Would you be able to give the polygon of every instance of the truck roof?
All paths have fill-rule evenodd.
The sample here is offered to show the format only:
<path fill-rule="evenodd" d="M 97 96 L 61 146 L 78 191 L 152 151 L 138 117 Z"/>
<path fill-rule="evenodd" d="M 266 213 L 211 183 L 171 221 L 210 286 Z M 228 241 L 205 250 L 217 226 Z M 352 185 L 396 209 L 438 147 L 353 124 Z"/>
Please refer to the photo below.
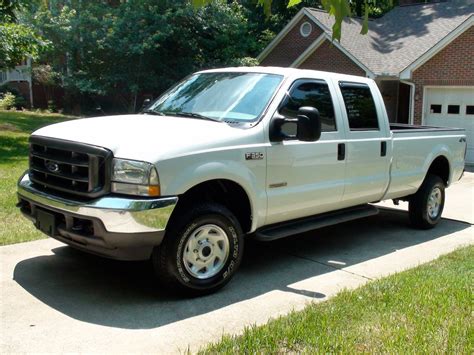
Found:
<path fill-rule="evenodd" d="M 275 74 L 282 75 L 286 77 L 305 77 L 312 78 L 317 77 L 323 79 L 330 77 L 331 78 L 335 78 L 339 80 L 367 83 L 373 80 L 365 77 L 330 72 L 284 67 L 260 66 L 254 66 L 252 67 L 229 67 L 214 69 L 199 71 L 199 73 L 220 72 L 243 72 L 256 73 Z"/>

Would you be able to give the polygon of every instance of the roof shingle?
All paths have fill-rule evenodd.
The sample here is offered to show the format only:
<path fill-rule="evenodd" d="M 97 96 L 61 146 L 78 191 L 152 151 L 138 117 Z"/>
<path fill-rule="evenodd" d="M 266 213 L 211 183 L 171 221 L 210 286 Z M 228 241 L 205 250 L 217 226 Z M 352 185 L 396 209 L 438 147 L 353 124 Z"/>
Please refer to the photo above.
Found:
<path fill-rule="evenodd" d="M 342 32 L 341 45 L 377 75 L 397 75 L 403 70 L 474 14 L 474 0 L 455 0 L 447 2 L 428 4 L 396 7 L 381 18 L 369 22 L 369 31 L 367 35 L 360 35 L 363 20 L 355 18 L 345 19 L 342 26 Z M 306 8 L 325 28 L 325 30 L 329 35 L 335 19 L 322 10 Z"/>

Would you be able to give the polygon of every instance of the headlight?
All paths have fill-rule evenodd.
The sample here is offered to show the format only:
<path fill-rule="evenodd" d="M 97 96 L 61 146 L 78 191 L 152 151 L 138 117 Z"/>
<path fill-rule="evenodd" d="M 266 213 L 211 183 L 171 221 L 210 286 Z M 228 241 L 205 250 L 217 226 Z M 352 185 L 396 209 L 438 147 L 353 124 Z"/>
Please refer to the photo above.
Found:
<path fill-rule="evenodd" d="M 159 196 L 160 192 L 159 179 L 158 174 L 154 165 L 146 162 L 121 159 L 114 159 L 113 162 L 112 179 L 112 184 L 111 188 L 113 192 L 133 195 L 148 196 Z"/>

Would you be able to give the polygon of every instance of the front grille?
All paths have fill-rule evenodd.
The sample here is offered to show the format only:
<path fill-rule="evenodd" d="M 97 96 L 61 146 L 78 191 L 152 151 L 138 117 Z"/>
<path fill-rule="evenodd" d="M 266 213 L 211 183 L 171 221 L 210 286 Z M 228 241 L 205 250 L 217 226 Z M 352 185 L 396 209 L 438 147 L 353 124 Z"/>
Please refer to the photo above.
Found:
<path fill-rule="evenodd" d="M 102 148 L 80 143 L 42 137 L 34 136 L 30 138 L 30 149 L 29 160 L 30 164 L 29 177 L 36 184 L 44 189 L 50 189 L 69 194 L 92 198 L 100 196 L 109 192 L 110 188 L 110 169 L 112 154 L 109 150 Z"/>

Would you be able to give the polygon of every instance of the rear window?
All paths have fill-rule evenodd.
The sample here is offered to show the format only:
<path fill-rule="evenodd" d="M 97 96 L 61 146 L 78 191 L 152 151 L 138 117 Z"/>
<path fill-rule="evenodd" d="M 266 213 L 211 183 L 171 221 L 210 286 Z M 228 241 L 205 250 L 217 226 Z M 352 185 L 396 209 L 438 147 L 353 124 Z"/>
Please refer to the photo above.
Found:
<path fill-rule="evenodd" d="M 350 131 L 371 130 L 379 130 L 379 124 L 375 104 L 369 86 L 365 84 L 345 82 L 340 82 L 339 84 L 342 93 L 349 123 Z"/>

